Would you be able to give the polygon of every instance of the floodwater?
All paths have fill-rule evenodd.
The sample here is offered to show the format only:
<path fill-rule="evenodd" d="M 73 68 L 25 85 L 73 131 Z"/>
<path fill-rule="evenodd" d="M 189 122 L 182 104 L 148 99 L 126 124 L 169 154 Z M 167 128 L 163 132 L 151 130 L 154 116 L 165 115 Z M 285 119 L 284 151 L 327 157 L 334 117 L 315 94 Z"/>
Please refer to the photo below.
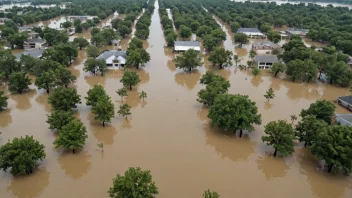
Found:
<path fill-rule="evenodd" d="M 35 5 L 35 6 L 30 3 L 10 3 L 12 4 L 8 4 L 0 5 L 0 10 L 4 10 L 12 8 L 16 6 L 17 7 L 26 7 L 31 6 L 39 8 L 47 8 L 54 7 L 57 5 L 55 4 Z M 64 8 L 63 6 L 60 7 Z"/>
<path fill-rule="evenodd" d="M 319 162 L 300 144 L 296 145 L 295 154 L 286 158 L 272 158 L 273 149 L 261 142 L 265 124 L 273 120 L 284 119 L 289 120 L 292 114 L 298 115 L 302 108 L 306 108 L 313 102 L 320 99 L 334 100 L 336 96 L 349 94 L 348 90 L 320 83 L 295 83 L 279 78 L 273 78 L 271 74 L 264 72 L 255 78 L 251 74 L 250 70 L 239 70 L 233 66 L 220 71 L 204 59 L 205 65 L 190 74 L 176 68 L 172 61 L 174 55 L 171 49 L 164 48 L 165 43 L 158 13 L 158 3 L 152 17 L 149 39 L 145 42 L 147 51 L 151 54 L 151 61 L 137 71 L 142 81 L 122 102 L 115 91 L 123 86 L 120 82 L 123 72 L 119 70 L 111 70 L 104 76 L 91 76 L 83 71 L 83 64 L 86 58 L 85 50 L 80 51 L 78 58 L 70 69 L 77 77 L 77 81 L 74 85 L 82 97 L 82 104 L 78 105 L 76 116 L 82 120 L 88 131 L 88 137 L 85 148 L 75 154 L 55 148 L 52 143 L 58 135 L 47 128 L 46 117 L 52 110 L 47 102 L 47 94 L 42 90 L 38 90 L 32 85 L 30 91 L 21 95 L 10 95 L 8 110 L 0 113 L 0 144 L 6 143 L 8 139 L 26 135 L 32 135 L 45 145 L 47 157 L 30 176 L 12 177 L 10 173 L 0 172 L 0 190 L 1 198 L 35 198 L 83 197 L 87 198 L 108 197 L 107 191 L 117 173 L 122 174 L 130 167 L 138 166 L 144 169 L 149 169 L 161 193 L 156 197 L 201 197 L 204 190 L 210 188 L 225 198 L 237 196 L 242 197 L 279 197 L 294 198 L 298 197 L 313 198 L 352 197 L 352 177 L 331 175 L 321 170 Z M 230 80 L 231 86 L 229 94 L 247 94 L 257 105 L 262 117 L 262 125 L 255 127 L 255 131 L 240 138 L 210 126 L 207 116 L 208 108 L 204 107 L 196 101 L 198 91 L 204 87 L 199 84 L 199 78 L 208 70 L 213 70 Z M 114 102 L 116 113 L 120 104 L 126 102 L 132 106 L 132 113 L 127 120 L 117 114 L 105 128 L 95 120 L 84 100 L 87 91 L 96 84 L 102 84 Z M 269 86 L 275 90 L 276 98 L 267 103 L 263 95 Z M 224 48 L 237 52 L 232 44 L 232 38 L 229 34 Z M 143 102 L 137 96 L 142 91 L 147 92 L 148 98 Z M 103 153 L 96 145 L 101 142 L 105 144 Z M 349 113 L 344 109 L 337 106 L 337 113 Z M 0 89 L 7 91 L 5 84 Z"/>

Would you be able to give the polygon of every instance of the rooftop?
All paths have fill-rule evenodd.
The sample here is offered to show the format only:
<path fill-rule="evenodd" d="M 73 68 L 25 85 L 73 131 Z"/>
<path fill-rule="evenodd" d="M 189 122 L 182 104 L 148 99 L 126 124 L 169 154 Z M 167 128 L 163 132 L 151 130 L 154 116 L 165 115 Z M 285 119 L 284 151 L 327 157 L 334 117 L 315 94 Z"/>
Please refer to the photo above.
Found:
<path fill-rule="evenodd" d="M 349 122 L 350 125 L 352 125 L 352 114 L 336 114 L 335 116 L 348 122 Z"/>
<path fill-rule="evenodd" d="M 106 59 L 104 60 L 108 59 L 113 56 L 118 57 L 120 56 L 125 58 L 127 55 L 126 56 L 126 51 L 109 50 L 108 50 L 106 51 L 105 51 L 96 58 L 97 59 Z"/>
<path fill-rule="evenodd" d="M 29 39 L 25 42 L 30 43 L 44 43 L 44 40 L 39 38 L 32 38 L 34 39 Z"/>
<path fill-rule="evenodd" d="M 200 47 L 200 42 L 198 41 L 175 41 L 174 46 L 178 46 L 191 47 Z"/>
<path fill-rule="evenodd" d="M 253 43 L 254 48 L 255 47 L 260 46 L 268 46 L 275 47 L 279 48 L 280 46 L 270 41 L 261 41 Z"/>
<path fill-rule="evenodd" d="M 309 29 L 295 28 L 288 28 L 287 31 L 290 32 L 297 32 L 308 33 L 309 31 Z"/>
<path fill-rule="evenodd" d="M 274 63 L 278 62 L 278 59 L 276 55 L 258 55 L 254 57 L 254 60 L 258 62 Z"/>
<path fill-rule="evenodd" d="M 33 28 L 33 26 L 22 26 L 18 28 L 20 29 L 18 30 L 23 31 L 32 30 Z"/>
<path fill-rule="evenodd" d="M 256 33 L 260 33 L 260 31 L 256 28 L 239 28 L 237 32 L 249 32 Z"/>
<path fill-rule="evenodd" d="M 32 48 L 34 49 L 30 49 L 18 54 L 15 54 L 16 60 L 18 60 L 19 61 L 22 55 L 28 55 L 35 58 L 41 57 L 45 50 L 46 49 L 38 49 Z"/>
<path fill-rule="evenodd" d="M 339 96 L 341 97 L 336 97 L 339 99 L 343 101 L 344 102 L 349 103 L 347 104 L 352 104 L 352 96 Z"/>

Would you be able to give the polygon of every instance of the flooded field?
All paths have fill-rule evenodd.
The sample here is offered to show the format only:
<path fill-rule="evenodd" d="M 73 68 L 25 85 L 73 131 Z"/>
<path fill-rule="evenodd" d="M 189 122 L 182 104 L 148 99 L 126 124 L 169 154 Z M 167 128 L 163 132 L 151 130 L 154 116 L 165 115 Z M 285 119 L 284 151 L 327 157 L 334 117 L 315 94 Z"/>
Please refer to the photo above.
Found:
<path fill-rule="evenodd" d="M 36 5 L 34 6 L 30 4 L 32 3 L 11 3 L 13 4 L 8 4 L 0 5 L 0 10 L 4 10 L 12 8 L 16 6 L 17 7 L 26 7 L 31 6 L 39 8 L 46 8 L 55 7 L 56 5 L 57 4 L 41 5 Z M 63 8 L 64 8 L 64 6 L 60 6 Z"/>
<path fill-rule="evenodd" d="M 112 184 L 112 179 L 118 173 L 123 174 L 128 167 L 138 166 L 144 169 L 150 169 L 160 193 L 157 197 L 178 198 L 182 197 L 189 198 L 201 197 L 204 190 L 209 188 L 217 192 L 224 198 L 236 197 L 335 198 L 339 197 L 348 198 L 352 197 L 352 178 L 328 174 L 320 169 L 319 163 L 302 145 L 298 145 L 293 156 L 285 158 L 271 158 L 272 148 L 265 145 L 261 140 L 265 124 L 272 120 L 287 119 L 293 114 L 298 115 L 302 108 L 306 108 L 313 102 L 320 99 L 334 100 L 336 96 L 349 94 L 349 90 L 320 83 L 295 83 L 279 78 L 273 78 L 271 74 L 262 71 L 260 76 L 253 77 L 250 70 L 241 70 L 231 67 L 219 70 L 211 65 L 207 60 L 207 54 L 203 52 L 204 65 L 191 74 L 175 68 L 173 61 L 174 55 L 171 49 L 164 48 L 165 43 L 157 4 L 152 19 L 149 38 L 144 44 L 151 57 L 151 61 L 137 71 L 142 81 L 123 101 L 132 106 L 132 114 L 127 120 L 117 115 L 105 129 L 94 118 L 85 104 L 84 98 L 88 90 L 95 84 L 102 84 L 115 103 L 115 113 L 122 102 L 115 91 L 123 86 L 120 81 L 123 71 L 117 70 L 110 71 L 104 76 L 91 76 L 83 71 L 83 64 L 87 57 L 84 50 L 80 51 L 78 58 L 70 69 L 77 78 L 75 85 L 82 99 L 82 104 L 78 105 L 76 116 L 80 118 L 88 130 L 88 137 L 84 149 L 75 154 L 54 148 L 53 143 L 57 135 L 49 130 L 46 119 L 52 108 L 47 103 L 48 95 L 42 90 L 37 90 L 32 84 L 31 91 L 21 95 L 9 95 L 9 109 L 0 114 L 0 144 L 4 144 L 9 139 L 26 135 L 32 135 L 46 146 L 46 158 L 32 175 L 21 177 L 12 177 L 10 173 L 0 172 L 0 190 L 1 198 L 41 198 L 82 197 L 89 198 L 108 197 L 107 191 Z M 240 138 L 211 127 L 207 118 L 208 108 L 204 107 L 196 101 L 198 91 L 204 87 L 198 83 L 200 78 L 208 70 L 213 70 L 228 79 L 232 85 L 228 93 L 247 94 L 257 105 L 262 117 L 262 125 L 255 127 L 255 131 Z M 238 49 L 233 45 L 231 32 L 224 24 L 223 28 L 227 34 L 227 39 L 224 44 L 225 48 L 239 54 L 245 61 L 250 44 Z M 276 98 L 268 103 L 263 95 L 269 86 L 275 90 Z M 142 91 L 147 92 L 148 97 L 144 103 L 137 96 Z M 96 145 L 101 142 L 105 144 L 103 153 Z M 337 106 L 337 113 L 349 113 L 344 109 Z M 0 89 L 7 92 L 7 88 L 4 84 Z M 129 37 L 123 42 L 128 43 Z"/>

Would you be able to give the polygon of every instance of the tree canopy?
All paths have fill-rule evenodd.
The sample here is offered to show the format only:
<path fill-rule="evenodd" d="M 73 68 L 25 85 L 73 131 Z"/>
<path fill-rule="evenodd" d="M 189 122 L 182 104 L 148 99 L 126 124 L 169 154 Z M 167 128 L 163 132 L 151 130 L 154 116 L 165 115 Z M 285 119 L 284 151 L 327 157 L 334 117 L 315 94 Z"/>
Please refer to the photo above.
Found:
<path fill-rule="evenodd" d="M 314 115 L 308 115 L 304 117 L 303 118 L 300 122 L 299 121 L 295 129 L 297 138 L 298 137 L 299 142 L 305 142 L 305 147 L 308 145 L 310 145 L 315 141 L 318 136 L 318 134 L 321 130 L 321 129 L 326 127 L 328 126 L 327 123 L 322 120 L 317 119 Z"/>
<path fill-rule="evenodd" d="M 74 119 L 72 111 L 68 111 L 56 110 L 58 111 L 53 111 L 50 115 L 49 114 L 46 122 L 49 124 L 49 129 L 56 130 L 54 129 L 61 130 L 63 126 L 67 125 L 70 121 Z"/>
<path fill-rule="evenodd" d="M 201 66 L 202 64 L 201 60 L 200 60 L 198 52 L 193 49 L 189 49 L 180 56 L 178 56 L 173 60 L 175 63 L 176 68 L 181 68 L 179 69 L 187 70 L 190 72 L 197 67 Z"/>
<path fill-rule="evenodd" d="M 122 78 L 120 81 L 125 87 L 129 87 L 130 89 L 131 90 L 132 90 L 132 86 L 136 86 L 140 81 L 138 74 L 135 71 L 125 70 Z"/>
<path fill-rule="evenodd" d="M 210 55 L 208 59 L 211 62 L 215 65 L 218 65 L 221 70 L 224 67 L 231 66 L 232 64 L 232 59 L 233 53 L 230 51 L 223 48 L 216 48 L 210 52 Z"/>
<path fill-rule="evenodd" d="M 55 110 L 59 110 L 68 111 L 72 109 L 77 107 L 76 104 L 81 103 L 81 100 L 79 95 L 78 94 L 76 89 L 72 88 L 58 87 L 49 95 L 48 99 L 48 103 L 52 105 L 52 106 Z"/>
<path fill-rule="evenodd" d="M 8 88 L 10 92 L 14 93 L 18 93 L 20 94 L 25 90 L 29 89 L 29 85 L 31 84 L 31 81 L 27 75 L 23 72 L 15 72 L 10 75 L 8 81 Z"/>
<path fill-rule="evenodd" d="M 314 116 L 318 119 L 320 119 L 324 121 L 328 124 L 330 124 L 334 115 L 335 109 L 336 108 L 334 104 L 333 104 L 329 101 L 325 100 L 321 100 L 320 101 L 316 101 L 316 102 L 311 104 L 308 109 L 304 110 L 304 109 L 301 111 L 300 116 L 304 117 L 309 115 L 313 115 Z"/>
<path fill-rule="evenodd" d="M 99 121 L 103 124 L 104 128 L 106 122 L 110 122 L 112 120 L 110 119 L 114 117 L 114 105 L 111 100 L 111 99 L 108 95 L 104 94 L 99 97 L 96 103 L 92 108 L 92 112 L 95 116 L 95 119 Z"/>
<path fill-rule="evenodd" d="M 0 111 L 5 110 L 3 109 L 7 108 L 8 103 L 7 101 L 8 97 L 6 96 L 5 95 L 3 91 L 0 91 Z"/>

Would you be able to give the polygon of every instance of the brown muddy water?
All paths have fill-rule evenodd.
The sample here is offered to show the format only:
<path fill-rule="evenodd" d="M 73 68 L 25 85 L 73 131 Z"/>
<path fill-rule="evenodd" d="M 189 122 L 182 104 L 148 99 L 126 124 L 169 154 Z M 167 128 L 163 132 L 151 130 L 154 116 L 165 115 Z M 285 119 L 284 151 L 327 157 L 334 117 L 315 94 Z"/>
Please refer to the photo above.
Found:
<path fill-rule="evenodd" d="M 8 139 L 26 135 L 32 135 L 46 146 L 47 157 L 31 176 L 12 177 L 10 173 L 0 172 L 0 190 L 1 198 L 39 198 L 83 197 L 87 198 L 108 197 L 107 191 L 117 173 L 123 174 L 128 167 L 138 166 L 144 169 L 150 169 L 161 194 L 156 197 L 185 198 L 201 197 L 204 190 L 209 188 L 218 192 L 223 198 L 238 197 L 284 197 L 288 198 L 305 197 L 323 198 L 352 197 L 352 177 L 330 175 L 321 170 L 319 162 L 299 143 L 293 156 L 285 158 L 272 158 L 273 149 L 262 143 L 263 126 L 273 120 L 284 119 L 289 120 L 292 114 L 298 115 L 302 108 L 306 108 L 313 102 L 320 99 L 334 100 L 336 96 L 349 94 L 348 90 L 320 83 L 294 83 L 278 78 L 274 78 L 269 74 L 264 72 L 255 78 L 250 74 L 250 70 L 241 70 L 231 67 L 219 71 L 205 60 L 205 65 L 191 74 L 175 68 L 172 59 L 174 55 L 170 49 L 165 49 L 157 3 L 152 19 L 150 36 L 145 44 L 152 60 L 144 67 L 137 71 L 142 81 L 123 101 L 132 106 L 132 114 L 127 120 L 117 115 L 107 127 L 103 128 L 91 115 L 90 108 L 84 105 L 86 93 L 94 84 L 102 84 L 114 101 L 116 113 L 122 101 L 115 91 L 123 86 L 120 82 L 122 71 L 116 70 L 109 71 L 105 76 L 91 76 L 82 70 L 86 55 L 84 51 L 80 51 L 78 58 L 70 69 L 78 77 L 75 86 L 82 97 L 82 104 L 78 105 L 77 115 L 87 127 L 88 137 L 84 149 L 75 154 L 52 147 L 57 134 L 50 131 L 45 121 L 51 109 L 47 102 L 47 94 L 31 85 L 31 91 L 21 95 L 9 95 L 9 109 L 0 113 L 0 144 L 6 143 Z M 211 127 L 207 118 L 208 108 L 204 107 L 196 101 L 198 91 L 204 87 L 199 84 L 199 79 L 208 70 L 213 70 L 231 81 L 230 93 L 247 94 L 257 104 L 263 119 L 263 125 L 255 127 L 255 131 L 240 138 Z M 268 87 L 273 87 L 277 97 L 268 104 L 263 96 Z M 228 29 L 224 26 L 225 31 L 229 34 L 224 46 L 228 49 L 235 51 Z M 144 103 L 137 96 L 142 90 L 147 92 L 148 97 Z M 103 153 L 96 145 L 101 142 L 105 144 Z M 348 113 L 345 109 L 337 107 L 338 113 Z M 0 89 L 7 91 L 5 84 Z"/>

